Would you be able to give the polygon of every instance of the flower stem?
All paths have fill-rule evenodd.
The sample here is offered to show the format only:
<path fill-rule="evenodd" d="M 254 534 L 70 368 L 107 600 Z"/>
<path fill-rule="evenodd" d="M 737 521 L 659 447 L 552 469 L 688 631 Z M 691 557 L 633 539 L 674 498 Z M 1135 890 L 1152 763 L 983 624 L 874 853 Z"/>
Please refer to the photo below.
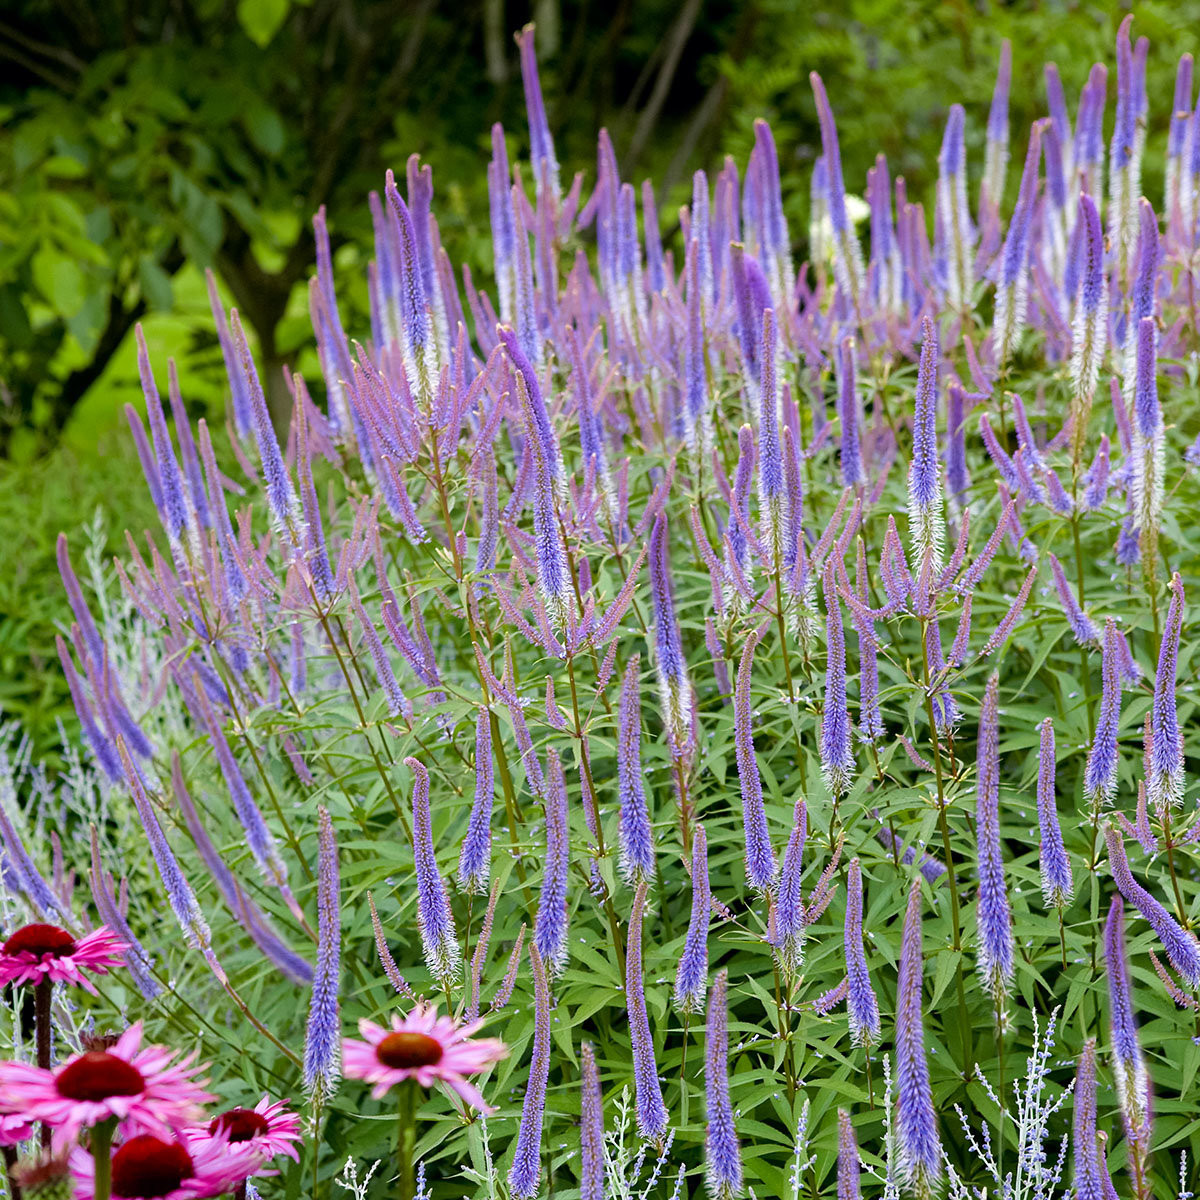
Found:
<path fill-rule="evenodd" d="M 414 1077 L 402 1081 L 399 1086 L 397 1153 L 397 1200 L 413 1200 L 415 1193 L 414 1157 L 416 1140 L 416 1115 L 419 1085 Z"/>
<path fill-rule="evenodd" d="M 43 1070 L 49 1070 L 51 1066 L 51 1008 L 53 984 L 48 976 L 43 975 L 36 984 L 34 989 L 35 1007 L 35 1030 L 37 1066 Z M 44 1148 L 49 1146 L 51 1137 L 51 1125 L 47 1122 L 43 1122 L 41 1128 L 41 1143 Z"/>
<path fill-rule="evenodd" d="M 111 1145 L 116 1122 L 114 1117 L 101 1122 L 91 1130 L 91 1148 L 94 1165 L 94 1200 L 109 1200 L 111 1193 Z"/>

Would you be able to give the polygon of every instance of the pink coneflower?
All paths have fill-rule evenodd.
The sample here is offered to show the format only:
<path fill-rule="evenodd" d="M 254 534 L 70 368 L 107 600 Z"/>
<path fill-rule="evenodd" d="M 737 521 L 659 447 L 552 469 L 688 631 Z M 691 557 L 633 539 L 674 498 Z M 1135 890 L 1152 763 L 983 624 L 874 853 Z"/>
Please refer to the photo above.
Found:
<path fill-rule="evenodd" d="M 131 1200 L 200 1200 L 234 1190 L 254 1171 L 259 1161 L 255 1152 L 248 1148 L 233 1146 L 223 1139 L 211 1139 L 201 1146 L 186 1147 L 181 1142 L 161 1139 L 149 1134 L 141 1134 L 126 1141 L 111 1154 L 111 1196 Z M 95 1200 L 95 1165 L 92 1155 L 77 1147 L 71 1154 L 70 1162 L 74 1183 L 74 1200 Z"/>
<path fill-rule="evenodd" d="M 174 1064 L 175 1052 L 162 1046 L 141 1047 L 142 1027 L 140 1022 L 129 1028 L 108 1050 L 87 1050 L 53 1071 L 18 1062 L 0 1063 L 0 1093 L 4 1110 L 47 1123 L 54 1131 L 57 1146 L 71 1142 L 81 1130 L 115 1117 L 125 1136 L 147 1133 L 167 1135 L 200 1117 L 200 1105 L 214 1098 L 192 1079 L 197 1069 L 189 1067 L 190 1058 Z"/>
<path fill-rule="evenodd" d="M 390 1030 L 364 1019 L 359 1022 L 359 1029 L 366 1041 L 345 1040 L 343 1044 L 343 1070 L 346 1077 L 362 1079 L 373 1084 L 372 1095 L 379 1099 L 391 1088 L 406 1079 L 414 1078 L 423 1089 L 441 1081 L 471 1106 L 486 1114 L 496 1110 L 486 1104 L 477 1088 L 464 1077 L 479 1072 L 507 1055 L 509 1049 L 500 1039 L 473 1039 L 472 1035 L 485 1023 L 479 1020 L 458 1027 L 450 1017 L 439 1017 L 435 1006 L 418 1005 L 405 1017 L 393 1013 Z"/>
<path fill-rule="evenodd" d="M 298 1161 L 299 1156 L 295 1144 L 302 1139 L 300 1116 L 287 1108 L 287 1101 L 271 1101 L 265 1094 L 254 1108 L 235 1107 L 216 1116 L 206 1125 L 192 1126 L 183 1131 L 185 1140 L 191 1149 L 215 1141 L 240 1148 L 244 1146 L 254 1150 L 263 1162 L 283 1153 Z"/>
<path fill-rule="evenodd" d="M 0 1115 L 0 1147 L 10 1147 L 27 1140 L 33 1136 L 34 1122 L 23 1114 L 16 1113 L 5 1115 Z"/>
<path fill-rule="evenodd" d="M 0 946 L 0 986 L 10 983 L 37 983 L 44 979 L 80 985 L 94 994 L 96 990 L 84 972 L 107 975 L 109 968 L 123 964 L 123 952 L 129 947 L 108 928 L 102 927 L 77 940 L 66 930 L 54 925 L 34 923 L 18 928 Z"/>

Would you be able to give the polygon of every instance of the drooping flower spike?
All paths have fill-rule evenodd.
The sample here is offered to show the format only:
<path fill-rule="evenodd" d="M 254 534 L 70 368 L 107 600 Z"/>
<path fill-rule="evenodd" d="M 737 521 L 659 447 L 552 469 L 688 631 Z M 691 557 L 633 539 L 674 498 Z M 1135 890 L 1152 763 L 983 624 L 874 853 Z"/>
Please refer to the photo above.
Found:
<path fill-rule="evenodd" d="M 727 971 L 720 971 L 717 976 L 709 998 L 705 1044 L 705 1077 L 707 1122 L 705 1139 L 706 1183 L 709 1195 L 716 1200 L 733 1200 L 742 1193 L 743 1175 L 740 1152 L 729 1091 Z"/>

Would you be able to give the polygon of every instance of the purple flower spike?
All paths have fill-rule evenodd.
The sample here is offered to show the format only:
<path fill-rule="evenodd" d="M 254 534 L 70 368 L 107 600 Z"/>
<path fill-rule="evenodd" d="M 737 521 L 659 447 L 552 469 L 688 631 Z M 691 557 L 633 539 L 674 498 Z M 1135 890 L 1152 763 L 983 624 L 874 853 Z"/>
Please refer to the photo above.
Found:
<path fill-rule="evenodd" d="M 941 1177 L 943 1151 L 939 1140 L 924 1039 L 922 1007 L 923 958 L 921 881 L 918 876 L 911 884 L 904 921 L 896 1002 L 896 1029 L 897 1095 L 895 1125 L 900 1174 L 905 1185 L 919 1197 L 932 1196 Z"/>
<path fill-rule="evenodd" d="M 623 678 L 620 702 L 618 744 L 618 780 L 620 800 L 621 872 L 627 881 L 635 884 L 653 877 L 655 870 L 654 840 L 644 787 L 640 748 L 641 726 L 640 681 L 640 656 L 634 655 L 630 661 Z"/>
<path fill-rule="evenodd" d="M 655 628 L 656 669 L 663 712 L 663 720 L 673 757 L 677 759 L 687 758 L 694 745 L 693 716 L 693 694 L 675 613 L 673 587 L 670 569 L 668 528 L 665 514 L 657 515 L 651 535 L 649 550 L 649 566 Z"/>
<path fill-rule="evenodd" d="M 705 1058 L 706 1113 L 707 1117 L 705 1144 L 707 1191 L 714 1200 L 731 1200 L 740 1195 L 743 1184 L 741 1157 L 729 1091 L 727 972 L 722 970 L 715 979 L 709 1000 L 706 1027 Z"/>
<path fill-rule="evenodd" d="M 1071 376 L 1074 395 L 1085 405 L 1089 405 L 1095 393 L 1106 346 L 1107 328 L 1106 277 L 1104 271 L 1104 251 L 1102 230 L 1098 210 L 1092 197 L 1084 193 L 1079 196 L 1077 222 L 1081 230 L 1080 290 L 1075 305 L 1072 338 Z M 1077 429 L 1074 434 L 1082 445 L 1084 431 Z M 1085 421 L 1087 409 L 1082 410 Z"/>
<path fill-rule="evenodd" d="M 793 827 L 786 848 L 775 898 L 775 920 L 773 941 L 779 961 L 787 972 L 794 976 L 802 963 L 807 920 L 803 896 L 802 877 L 804 869 L 803 856 L 807 832 L 807 813 L 804 799 L 795 801 Z"/>
<path fill-rule="evenodd" d="M 844 926 L 844 951 L 848 986 L 847 1011 L 853 1044 L 869 1048 L 877 1043 L 880 1037 L 880 1017 L 877 999 L 872 986 L 864 948 L 862 923 L 863 919 L 863 887 L 860 863 L 857 857 L 850 861 L 847 882 L 847 904 Z"/>
<path fill-rule="evenodd" d="M 843 484 L 847 487 L 858 487 L 867 482 L 860 441 L 860 402 L 857 394 L 855 374 L 855 344 L 853 339 L 848 337 L 840 345 L 837 352 L 838 410 L 841 432 L 841 464 Z"/>
<path fill-rule="evenodd" d="M 1117 39 L 1117 106 L 1110 148 L 1110 169 L 1109 236 L 1119 263 L 1123 266 L 1136 237 L 1138 203 L 1141 193 L 1141 160 L 1145 134 L 1139 131 L 1138 101 L 1135 96 L 1135 65 L 1129 30 L 1133 19 L 1132 13 L 1122 20 Z"/>
<path fill-rule="evenodd" d="M 1056 770 L 1056 754 L 1053 722 L 1047 717 L 1041 725 L 1037 802 L 1040 838 L 1040 862 L 1043 897 L 1047 908 L 1065 909 L 1073 894 L 1073 881 L 1070 863 L 1065 850 L 1056 804 L 1055 790 Z"/>
<path fill-rule="evenodd" d="M 485 894 L 488 890 L 490 878 L 491 836 L 491 819 L 493 803 L 493 773 L 490 711 L 484 707 L 478 714 L 475 741 L 475 794 L 466 834 L 461 848 L 458 872 L 459 883 L 467 891 L 476 894 Z"/>
<path fill-rule="evenodd" d="M 861 1200 L 859 1151 L 851 1117 L 845 1109 L 838 1108 L 838 1155 L 837 1178 L 837 1200 Z"/>
<path fill-rule="evenodd" d="M 965 443 L 965 393 L 959 384 L 952 382 L 949 386 L 947 396 L 948 413 L 947 418 L 946 481 L 954 508 L 960 512 L 965 506 L 967 489 L 970 481 L 967 467 Z"/>
<path fill-rule="evenodd" d="M 1100 630 L 1080 605 L 1073 588 L 1066 578 L 1061 563 L 1052 552 L 1049 556 L 1055 587 L 1061 602 L 1070 628 L 1077 644 L 1084 645 L 1099 645 L 1101 640 Z"/>
<path fill-rule="evenodd" d="M 980 715 L 977 775 L 976 826 L 979 891 L 977 916 L 980 943 L 978 961 L 985 988 L 997 998 L 1010 987 L 1013 975 L 1014 946 L 1011 915 L 1002 859 L 999 817 L 998 672 L 989 677 Z"/>
<path fill-rule="evenodd" d="M 1096 1127 L 1096 1082 L 1095 1039 L 1087 1039 L 1081 1054 L 1077 1070 L 1074 1092 L 1074 1115 L 1072 1137 L 1074 1152 L 1074 1193 L 1077 1200 L 1109 1200 L 1115 1194 Z"/>
<path fill-rule="evenodd" d="M 941 484 L 938 469 L 936 419 L 937 412 L 939 347 L 936 326 L 927 314 L 922 321 L 922 342 L 915 396 L 915 411 L 913 425 L 913 456 L 908 475 L 908 505 L 913 561 L 920 562 L 927 550 L 932 550 L 932 569 L 940 572 L 943 559 L 944 531 Z"/>
<path fill-rule="evenodd" d="M 967 199 L 967 178 L 964 139 L 965 114 L 962 105 L 955 104 L 950 107 L 938 161 L 939 167 L 937 198 L 938 212 L 948 246 L 947 301 L 952 310 L 960 311 L 970 306 L 974 285 L 974 234 Z"/>
<path fill-rule="evenodd" d="M 604 1118 L 601 1088 L 592 1045 L 585 1041 L 581 1047 L 581 1102 L 580 1125 L 581 1152 L 580 1159 L 580 1200 L 604 1200 L 605 1192 L 606 1163 L 604 1145 Z"/>
<path fill-rule="evenodd" d="M 1193 934 L 1183 929 L 1158 901 L 1135 880 L 1130 871 L 1120 832 L 1110 824 L 1105 826 L 1105 835 L 1110 864 L 1116 884 L 1123 897 L 1138 910 L 1156 932 L 1175 970 L 1194 988 L 1200 985 L 1200 943 Z"/>
<path fill-rule="evenodd" d="M 1016 207 L 1011 218 L 1001 254 L 1000 278 L 997 283 L 995 314 L 993 333 L 997 366 L 1001 367 L 1009 361 L 1024 328 L 1027 302 L 1029 238 L 1037 192 L 1037 180 L 1041 149 L 1041 124 L 1037 123 L 1032 128 Z"/>
<path fill-rule="evenodd" d="M 1112 901 L 1105 928 L 1105 961 L 1109 987 L 1112 1062 L 1119 1102 L 1128 1140 L 1143 1156 L 1150 1146 L 1151 1094 L 1149 1074 L 1138 1039 L 1125 941 L 1123 904 L 1119 896 Z"/>
<path fill-rule="evenodd" d="M 626 970 L 626 999 L 628 1008 L 634 1070 L 636 1123 L 639 1133 L 645 1140 L 660 1144 L 667 1129 L 668 1116 L 657 1071 L 653 1041 L 645 1002 L 642 960 L 642 927 L 646 904 L 648 885 L 644 882 L 637 887 L 627 929 Z"/>
<path fill-rule="evenodd" d="M 1184 53 L 1178 63 L 1172 111 L 1168 139 L 1166 173 L 1166 189 L 1168 213 L 1172 214 L 1179 208 L 1181 200 L 1182 172 L 1187 169 L 1184 162 L 1192 103 L 1193 70 L 1194 62 L 1192 54 Z"/>
<path fill-rule="evenodd" d="M 141 324 L 136 329 L 138 366 L 151 432 L 161 499 L 160 518 L 173 547 L 180 545 L 188 529 L 189 514 L 182 475 L 166 423 L 159 394 L 152 372 Z"/>
<path fill-rule="evenodd" d="M 422 763 L 411 757 L 403 760 L 414 775 L 412 806 L 412 825 L 417 896 L 418 920 L 425 962 L 431 974 L 446 986 L 458 977 L 461 967 L 461 954 L 445 884 L 438 870 L 432 839 L 430 807 L 430 788 L 428 772 Z"/>
<path fill-rule="evenodd" d="M 556 204 L 560 197 L 559 168 L 548 123 L 540 85 L 535 48 L 535 32 L 532 23 L 515 36 L 519 49 L 530 136 L 530 154 L 534 175 L 539 191 L 547 187 Z"/>
<path fill-rule="evenodd" d="M 1102 666 L 1102 694 L 1099 715 L 1085 770 L 1085 794 L 1094 801 L 1110 801 L 1116 790 L 1119 761 L 1118 734 L 1120 715 L 1121 689 L 1120 671 L 1121 661 L 1120 635 L 1112 617 L 1106 620 L 1103 645 Z"/>
<path fill-rule="evenodd" d="M 862 290 L 863 268 L 861 248 L 846 213 L 844 185 L 836 126 L 822 80 L 815 71 L 809 76 L 815 99 L 820 127 L 827 175 L 827 203 L 833 234 L 835 271 L 839 288 L 852 303 L 857 303 Z"/>
<path fill-rule="evenodd" d="M 707 845 L 704 827 L 698 824 L 694 829 L 691 862 L 692 904 L 688 929 L 676 976 L 674 991 L 674 1005 L 678 1011 L 686 1013 L 701 1011 L 704 1005 L 708 965 L 707 942 L 710 918 L 710 894 L 707 863 Z"/>
<path fill-rule="evenodd" d="M 544 805 L 546 848 L 543 864 L 543 877 L 535 923 L 534 942 L 552 978 L 560 974 L 566 964 L 568 956 L 568 886 L 570 861 L 568 804 L 563 771 L 557 752 L 551 748 L 547 753 L 546 786 Z"/>
<path fill-rule="evenodd" d="M 758 638 L 753 633 L 747 640 L 740 662 L 735 688 L 735 740 L 739 779 L 741 785 L 746 875 L 752 888 L 765 893 L 772 885 L 776 872 L 776 860 L 770 840 L 763 800 L 761 781 L 753 744 L 751 700 L 751 679 L 754 651 Z"/>
<path fill-rule="evenodd" d="M 778 353 L 776 320 L 772 308 L 763 313 L 760 364 L 761 375 L 759 417 L 759 493 L 760 515 L 765 531 L 765 542 L 776 562 L 781 561 L 785 514 L 784 471 L 779 429 L 776 363 Z"/>
<path fill-rule="evenodd" d="M 535 994 L 534 1013 L 535 1019 L 529 1078 L 525 1093 L 515 1151 L 508 1178 L 509 1187 L 513 1200 L 533 1200 L 539 1191 L 541 1146 L 551 1047 L 551 999 L 548 975 L 536 946 L 530 944 L 530 955 Z"/>
<path fill-rule="evenodd" d="M 318 936 L 316 969 L 313 981 L 305 1044 L 304 1071 L 305 1087 L 310 1097 L 329 1098 L 336 1089 L 340 1073 L 339 1005 L 341 924 L 340 919 L 340 879 L 336 838 L 328 809 L 318 806 Z"/>
<path fill-rule="evenodd" d="M 1110 470 L 1110 444 L 1107 434 L 1102 434 L 1097 452 L 1092 464 L 1084 479 L 1085 489 L 1081 506 L 1085 511 L 1093 511 L 1103 507 L 1107 499 Z"/>
<path fill-rule="evenodd" d="M 998 209 L 1002 201 L 1009 153 L 1009 126 L 1008 113 L 1011 78 L 1011 44 L 1006 38 L 1002 43 L 987 127 L 985 166 L 981 187 L 981 212 L 987 203 Z"/>
<path fill-rule="evenodd" d="M 1177 571 L 1170 582 L 1171 600 L 1167 615 L 1156 674 L 1151 721 L 1153 735 L 1146 780 L 1147 801 L 1161 815 L 1170 807 L 1179 807 L 1184 800 L 1183 749 L 1178 720 L 1176 701 L 1177 666 L 1185 596 L 1180 576 Z"/>
<path fill-rule="evenodd" d="M 855 769 L 855 763 L 846 695 L 846 669 L 844 636 L 841 613 L 832 562 L 826 567 L 824 586 L 826 608 L 827 660 L 824 703 L 820 731 L 820 757 L 823 776 L 827 786 L 836 799 L 849 789 Z"/>

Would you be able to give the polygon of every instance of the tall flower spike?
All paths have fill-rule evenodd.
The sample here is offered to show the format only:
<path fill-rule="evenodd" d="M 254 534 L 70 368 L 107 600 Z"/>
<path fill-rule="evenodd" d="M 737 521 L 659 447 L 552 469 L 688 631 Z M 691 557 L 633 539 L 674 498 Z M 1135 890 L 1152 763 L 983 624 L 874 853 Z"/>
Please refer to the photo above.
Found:
<path fill-rule="evenodd" d="M 860 1200 L 861 1195 L 860 1182 L 860 1163 L 858 1147 L 851 1118 L 847 1110 L 838 1108 L 838 1153 L 837 1176 L 837 1200 Z"/>
<path fill-rule="evenodd" d="M 662 1096 L 645 998 L 642 961 L 642 927 L 647 897 L 647 883 L 642 882 L 636 890 L 627 929 L 626 968 L 626 1000 L 628 1009 L 634 1071 L 636 1121 L 639 1133 L 645 1140 L 660 1143 L 667 1129 L 668 1113 Z"/>
<path fill-rule="evenodd" d="M 1041 123 L 1036 123 L 1032 128 L 1016 207 L 1011 218 L 1001 254 L 1000 275 L 997 284 L 994 327 L 994 338 L 996 365 L 1001 368 L 1008 363 L 1025 325 L 1028 285 L 1027 262 L 1030 230 L 1037 193 L 1037 182 L 1041 145 Z"/>
<path fill-rule="evenodd" d="M 826 609 L 826 631 L 827 659 L 824 702 L 821 719 L 819 752 L 823 777 L 835 800 L 849 789 L 855 770 L 855 763 L 846 695 L 846 667 L 844 634 L 832 559 L 825 569 L 824 586 Z"/>
<path fill-rule="evenodd" d="M 937 204 L 949 256 L 947 282 L 947 300 L 952 310 L 961 311 L 970 307 L 974 287 L 973 268 L 973 248 L 974 236 L 967 199 L 967 177 L 964 138 L 965 113 L 961 105 L 955 104 L 950 107 L 938 161 L 939 169 Z"/>
<path fill-rule="evenodd" d="M 1087 1039 L 1080 1057 L 1074 1086 L 1074 1114 L 1072 1136 L 1074 1151 L 1074 1191 L 1076 1200 L 1109 1200 L 1114 1193 L 1101 1143 L 1098 1139 L 1096 1125 L 1096 1082 L 1095 1039 Z"/>
<path fill-rule="evenodd" d="M 855 344 L 853 338 L 847 337 L 841 342 L 837 352 L 838 413 L 841 433 L 841 447 L 840 458 L 843 483 L 847 487 L 859 487 L 867 481 L 860 440 L 860 404 L 856 389 L 855 366 Z"/>
<path fill-rule="evenodd" d="M 601 1088 L 592 1045 L 585 1041 L 581 1045 L 580 1180 L 580 1200 L 605 1200 L 606 1164 L 604 1142 L 604 1118 Z"/>
<path fill-rule="evenodd" d="M 161 401 L 151 368 L 141 324 L 136 329 L 138 366 L 152 437 L 162 503 L 160 514 L 164 528 L 174 548 L 180 545 L 188 528 L 189 517 L 182 476 L 164 416 Z"/>
<path fill-rule="evenodd" d="M 543 866 L 543 877 L 535 923 L 534 942 L 552 978 L 560 974 L 566 964 L 568 955 L 568 886 L 570 861 L 568 805 L 563 771 L 557 752 L 551 748 L 547 751 L 546 790 L 544 801 L 546 848 Z"/>
<path fill-rule="evenodd" d="M 827 174 L 828 207 L 833 236 L 834 264 L 839 288 L 854 305 L 858 304 L 863 282 L 863 264 L 861 248 L 846 211 L 845 192 L 836 126 L 822 80 L 815 71 L 809 76 L 816 103 Z"/>
<path fill-rule="evenodd" d="M 1134 880 L 1129 867 L 1120 832 L 1110 824 L 1105 827 L 1106 844 L 1114 880 L 1123 897 L 1138 910 L 1156 932 L 1175 970 L 1194 988 L 1200 986 L 1200 943 L 1192 933 L 1183 929 L 1158 900 Z"/>
<path fill-rule="evenodd" d="M 802 879 L 804 868 L 803 856 L 807 833 L 807 812 L 803 796 L 795 802 L 792 829 L 785 852 L 775 897 L 773 941 L 778 958 L 786 972 L 794 976 L 802 963 L 804 942 L 807 926 L 807 916 L 804 905 Z"/>
<path fill-rule="evenodd" d="M 1066 578 L 1061 563 L 1052 552 L 1049 556 L 1055 586 L 1064 610 L 1068 625 L 1077 644 L 1082 645 L 1099 645 L 1102 636 L 1097 626 L 1082 608 L 1072 586 Z"/>
<path fill-rule="evenodd" d="M 482 707 L 477 718 L 475 745 L 475 794 L 467 830 L 461 848 L 458 872 L 459 883 L 467 891 L 476 894 L 485 894 L 489 887 L 491 847 L 491 821 L 493 802 L 493 773 L 490 710 Z"/>
<path fill-rule="evenodd" d="M 863 942 L 863 885 L 859 860 L 856 856 L 849 864 L 847 884 L 847 904 L 844 926 L 844 952 L 848 982 L 847 1011 L 852 1041 L 869 1049 L 879 1041 L 881 1029 L 878 1002 L 871 983 Z"/>
<path fill-rule="evenodd" d="M 785 513 L 784 472 L 779 428 L 776 362 L 778 354 L 776 319 L 772 308 L 763 313 L 760 366 L 761 375 L 759 417 L 758 487 L 761 518 L 765 534 L 765 543 L 775 563 L 781 563 Z"/>
<path fill-rule="evenodd" d="M 1128 256 L 1136 238 L 1138 200 L 1141 195 L 1141 152 L 1143 141 L 1138 132 L 1139 116 L 1134 91 L 1135 66 L 1129 31 L 1134 15 L 1128 14 L 1122 21 L 1118 32 L 1116 48 L 1117 66 L 1117 104 L 1110 149 L 1110 169 L 1109 238 L 1115 253 L 1118 269 L 1123 273 Z"/>
<path fill-rule="evenodd" d="M 1081 229 L 1081 252 L 1079 295 L 1075 298 L 1071 358 L 1072 401 L 1071 415 L 1076 468 L 1086 441 L 1086 429 L 1106 347 L 1107 331 L 1107 304 L 1103 238 L 1099 213 L 1092 197 L 1084 193 L 1079 196 L 1077 222 Z"/>
<path fill-rule="evenodd" d="M 1168 137 L 1166 172 L 1166 191 L 1168 216 L 1173 216 L 1182 206 L 1182 177 L 1187 168 L 1184 161 L 1187 148 L 1189 124 L 1188 116 L 1192 108 L 1193 54 L 1186 53 L 1181 56 L 1177 68 L 1174 97 Z"/>
<path fill-rule="evenodd" d="M 653 877 L 655 872 L 654 841 L 644 785 L 641 752 L 640 655 L 634 655 L 627 666 L 621 689 L 617 751 L 620 806 L 620 862 L 622 875 L 628 882 L 637 883 Z"/>
<path fill-rule="evenodd" d="M 921 561 L 927 549 L 933 551 L 932 566 L 934 571 L 940 571 L 943 562 L 944 532 L 941 483 L 939 474 L 936 427 L 939 347 L 936 326 L 927 314 L 922 321 L 922 343 L 915 394 L 915 412 L 913 422 L 913 455 L 908 474 L 908 504 L 913 561 Z"/>
<path fill-rule="evenodd" d="M 693 718 L 693 695 L 675 612 L 672 580 L 670 571 L 668 526 L 665 516 L 661 513 L 656 517 L 650 540 L 649 565 L 655 628 L 656 668 L 663 711 L 663 720 L 673 758 L 680 759 L 688 757 L 694 745 Z"/>
<path fill-rule="evenodd" d="M 970 480 L 967 465 L 965 443 L 965 394 L 959 383 L 951 382 L 947 394 L 947 419 L 946 480 L 953 511 L 960 512 L 966 507 L 966 495 Z"/>
<path fill-rule="evenodd" d="M 536 57 L 534 27 L 530 23 L 516 37 L 519 51 L 530 138 L 530 155 L 538 191 L 547 187 L 556 204 L 560 197 L 559 166 L 557 162 L 542 95 Z"/>
<path fill-rule="evenodd" d="M 735 686 L 735 746 L 742 800 L 742 815 L 744 835 L 746 876 L 751 888 L 765 893 L 774 881 L 776 870 L 775 854 L 771 845 L 763 800 L 761 780 L 753 743 L 751 688 L 753 657 L 758 638 L 756 634 L 751 634 L 743 650 Z"/>
<path fill-rule="evenodd" d="M 438 869 L 432 838 L 429 777 L 425 765 L 410 756 L 403 761 L 414 774 L 412 802 L 412 829 L 417 895 L 418 923 L 422 941 L 424 958 L 430 973 L 444 985 L 457 978 L 461 968 L 461 954 L 445 884 Z"/>
<path fill-rule="evenodd" d="M 688 928 L 676 975 L 673 1000 L 676 1010 L 686 1013 L 703 1010 L 707 978 L 708 960 L 707 945 L 710 917 L 710 894 L 708 874 L 706 833 L 703 826 L 698 824 L 694 827 L 691 861 L 692 904 Z"/>
<path fill-rule="evenodd" d="M 529 1078 L 525 1092 L 515 1151 L 508 1178 L 510 1192 L 514 1200 L 533 1200 L 539 1190 L 542 1134 L 550 1059 L 551 1000 L 548 975 L 536 946 L 531 944 L 529 951 L 534 982 L 534 1030 Z"/>
<path fill-rule="evenodd" d="M 1111 800 L 1116 790 L 1119 761 L 1118 738 L 1121 697 L 1120 669 L 1121 663 L 1121 651 L 1116 623 L 1112 617 L 1106 619 L 1103 644 L 1102 665 L 1102 693 L 1099 714 L 1085 769 L 1084 784 L 1085 794 L 1094 802 Z"/>
<path fill-rule="evenodd" d="M 1061 912 L 1071 900 L 1073 893 L 1073 881 L 1070 863 L 1065 850 L 1056 804 L 1055 784 L 1056 778 L 1056 752 L 1053 722 L 1047 717 L 1041 724 L 1037 803 L 1040 838 L 1040 863 L 1043 897 L 1047 908 L 1055 908 Z"/>
<path fill-rule="evenodd" d="M 997 997 L 1008 990 L 1013 976 L 1014 947 L 1011 915 L 1002 859 L 999 817 L 999 762 L 998 673 L 993 672 L 988 681 L 980 715 L 978 742 L 976 817 L 977 854 L 979 878 L 978 917 L 979 940 L 979 966 L 987 991 Z"/>
<path fill-rule="evenodd" d="M 707 1191 L 714 1200 L 732 1200 L 741 1194 L 743 1183 L 742 1165 L 729 1089 L 727 971 L 722 970 L 716 977 L 710 995 L 707 1015 L 705 1050 L 706 1125 L 705 1146 Z"/>
<path fill-rule="evenodd" d="M 941 1175 L 943 1152 L 938 1135 L 924 1039 L 922 1006 L 923 959 L 921 879 L 916 876 L 911 884 L 903 927 L 896 1005 L 897 1094 L 895 1128 L 900 1176 L 906 1188 L 917 1198 L 933 1196 Z"/>
<path fill-rule="evenodd" d="M 328 1099 L 336 1089 L 340 1073 L 341 1044 L 339 1007 L 341 926 L 340 915 L 340 887 L 337 843 L 329 811 L 323 806 L 318 806 L 318 933 L 317 962 L 313 982 L 307 1027 L 304 1062 L 305 1087 L 310 1096 Z"/>
<path fill-rule="evenodd" d="M 1126 954 L 1123 905 L 1120 897 L 1114 897 L 1105 925 L 1105 962 L 1109 988 L 1112 1062 L 1118 1098 L 1128 1141 L 1136 1158 L 1143 1161 L 1149 1149 L 1151 1114 L 1151 1093 L 1149 1076 L 1137 1033 L 1128 961 Z M 1140 1163 L 1135 1166 L 1135 1174 L 1140 1172 Z"/>
<path fill-rule="evenodd" d="M 1170 807 L 1182 805 L 1184 786 L 1183 769 L 1184 757 L 1176 704 L 1176 678 L 1185 596 L 1179 573 L 1175 572 L 1170 583 L 1171 598 L 1162 639 L 1156 675 L 1151 720 L 1153 734 L 1146 779 L 1147 801 L 1160 815 Z"/>
<path fill-rule="evenodd" d="M 1008 113 L 1011 78 L 1011 43 L 1005 38 L 1001 44 L 1000 55 L 987 126 L 984 174 L 981 183 L 980 212 L 988 203 L 998 210 L 1002 201 L 1009 154 L 1009 124 Z"/>

